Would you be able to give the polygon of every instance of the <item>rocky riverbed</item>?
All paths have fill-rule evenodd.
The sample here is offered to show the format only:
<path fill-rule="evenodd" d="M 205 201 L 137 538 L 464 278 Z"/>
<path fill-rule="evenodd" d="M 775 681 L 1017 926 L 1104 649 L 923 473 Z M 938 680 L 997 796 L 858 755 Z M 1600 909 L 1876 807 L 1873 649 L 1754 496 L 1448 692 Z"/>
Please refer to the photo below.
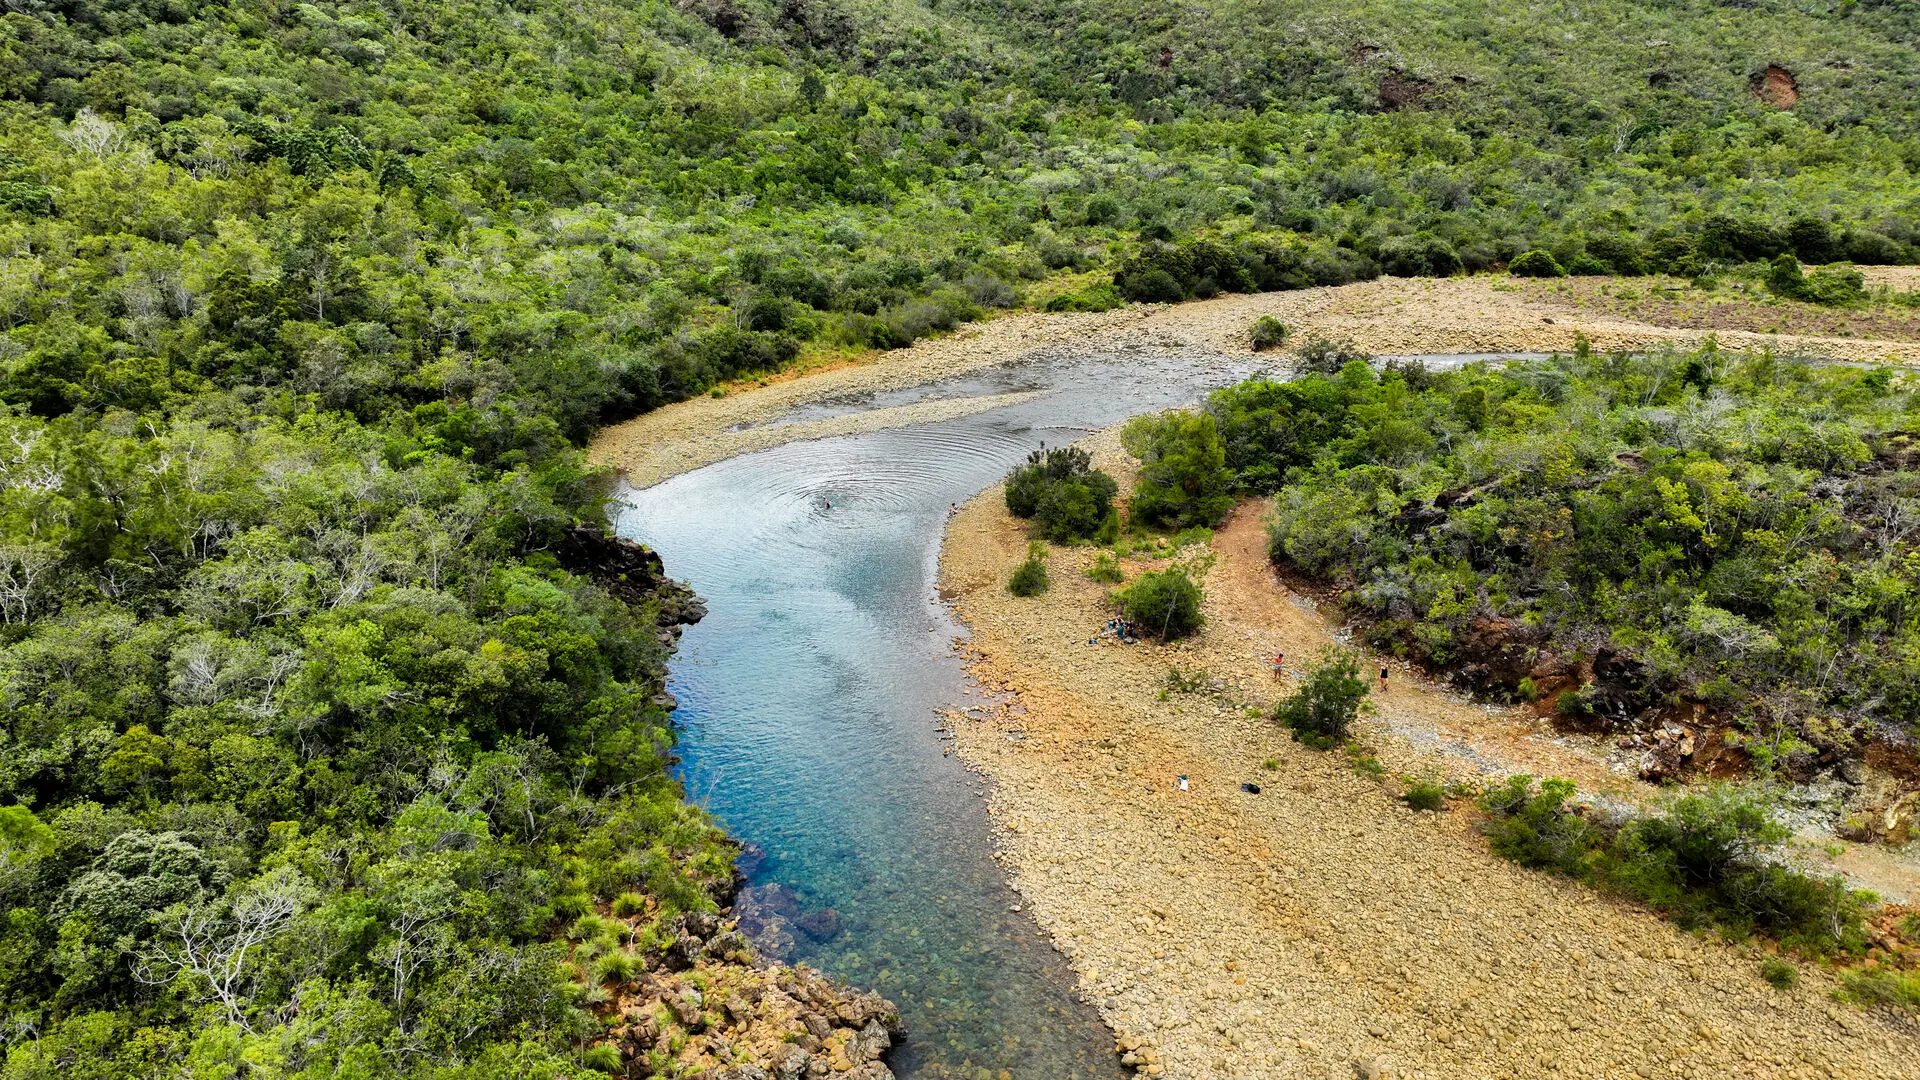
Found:
<path fill-rule="evenodd" d="M 1461 813 L 1415 814 L 1393 797 L 1393 787 L 1341 757 L 1302 751 L 1246 712 L 1275 693 L 1261 659 L 1278 648 L 1303 656 L 1336 631 L 1266 572 L 1250 522 L 1222 531 L 1213 576 L 1238 583 L 1209 597 L 1210 630 L 1199 642 L 1173 648 L 1086 646 L 1105 589 L 1056 564 L 1056 591 L 1042 602 L 1014 601 L 999 585 L 1024 552 L 1024 538 L 990 492 L 953 519 L 943 562 L 944 589 L 974 629 L 975 670 L 987 692 L 949 719 L 958 750 L 982 771 L 1005 846 L 996 854 L 1117 1034 L 1124 1062 L 1152 1077 L 1920 1076 L 1920 1040 L 1912 1023 L 1833 1004 L 1818 973 L 1791 992 L 1759 981 L 1755 954 L 1688 936 L 1653 916 L 1493 858 Z M 1056 350 L 1188 349 L 1244 357 L 1250 323 L 1262 314 L 1384 354 L 1567 351 L 1582 336 L 1602 350 L 1695 345 L 1710 333 L 1658 308 L 1602 312 L 1572 296 L 1489 277 L 1443 281 L 1401 280 L 1084 315 L 1016 315 L 851 366 L 673 405 L 600 433 L 592 452 L 640 487 L 734 455 L 795 441 L 915 424 L 999 407 L 996 398 L 924 400 L 893 408 L 796 419 L 806 406 L 841 405 Z M 1469 779 L 1520 764 L 1578 779 L 1584 788 L 1633 798 L 1633 783 L 1526 717 L 1490 710 L 1400 676 L 1367 732 L 1386 772 Z M 1870 362 L 1920 362 L 1920 345 L 1891 323 L 1881 336 L 1813 336 L 1737 329 L 1754 319 L 1721 311 L 1720 344 Z M 698 1065 L 825 1075 L 842 1063 L 802 1018 L 818 1047 L 804 1060 L 764 1055 L 728 1065 L 702 1041 Z M 755 897 L 742 915 L 806 934 L 777 897 Z M 1207 671 L 1201 691 L 1161 697 L 1168 666 Z M 681 975 L 667 976 L 651 999 L 677 1017 Z"/>
<path fill-rule="evenodd" d="M 1256 521 L 1238 520 L 1217 537 L 1203 634 L 1177 646 L 1087 644 L 1106 616 L 1105 589 L 1081 573 L 1092 552 L 1055 551 L 1052 590 L 1041 599 L 1012 598 L 1003 583 L 1026 553 L 1025 531 L 990 490 L 953 518 L 942 557 L 942 588 L 972 632 L 973 670 L 993 706 L 954 715 L 955 745 L 993 781 L 989 809 L 1002 829 L 1002 861 L 1117 1033 L 1128 1063 L 1155 1077 L 1890 1077 L 1920 1076 L 1920 1028 L 1895 1013 L 1865 1013 L 1828 999 L 1832 984 L 1816 969 L 1796 989 L 1776 990 L 1758 977 L 1759 952 L 1691 935 L 1646 912 L 1496 858 L 1472 829 L 1467 811 L 1417 813 L 1395 798 L 1394 775 L 1471 779 L 1508 761 L 1535 761 L 1632 798 L 1632 780 L 1619 778 L 1516 715 L 1483 709 L 1402 673 L 1361 732 L 1388 781 L 1344 755 L 1302 749 L 1256 713 L 1279 693 L 1262 660 L 1277 650 L 1304 657 L 1336 632 L 1260 564 Z M 1441 733 L 1474 753 L 1436 754 L 1404 733 Z M 1172 666 L 1199 677 L 1198 691 L 1163 693 Z M 1165 561 L 1136 560 L 1129 577 Z"/>

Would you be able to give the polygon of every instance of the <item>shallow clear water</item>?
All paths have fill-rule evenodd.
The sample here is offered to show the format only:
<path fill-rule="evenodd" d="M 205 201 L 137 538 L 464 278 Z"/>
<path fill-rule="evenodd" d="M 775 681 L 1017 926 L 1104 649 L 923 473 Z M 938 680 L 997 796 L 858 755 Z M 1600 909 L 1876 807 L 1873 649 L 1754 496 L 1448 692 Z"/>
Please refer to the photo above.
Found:
<path fill-rule="evenodd" d="M 845 438 L 796 443 L 711 465 L 642 491 L 624 491 L 619 530 L 658 549 L 669 571 L 701 593 L 711 613 L 685 633 L 672 669 L 685 786 L 756 854 L 744 862 L 764 948 L 882 993 L 900 1005 L 909 1035 L 890 1060 L 900 1076 L 1051 1080 L 1122 1076 L 1108 1031 L 1071 993 L 1073 973 L 1026 914 L 994 863 L 981 783 L 943 750 L 936 710 L 969 700 L 949 641 L 962 631 L 932 597 L 936 555 L 947 508 L 997 481 L 1041 441 L 1061 445 L 1132 415 L 1182 404 L 1249 373 L 1243 362 L 1205 353 L 1139 350 L 1096 356 L 1069 354 L 921 388 L 812 407 L 805 416 L 882 407 L 926 396 L 971 396 L 1050 387 L 1044 397 L 966 418 Z"/>

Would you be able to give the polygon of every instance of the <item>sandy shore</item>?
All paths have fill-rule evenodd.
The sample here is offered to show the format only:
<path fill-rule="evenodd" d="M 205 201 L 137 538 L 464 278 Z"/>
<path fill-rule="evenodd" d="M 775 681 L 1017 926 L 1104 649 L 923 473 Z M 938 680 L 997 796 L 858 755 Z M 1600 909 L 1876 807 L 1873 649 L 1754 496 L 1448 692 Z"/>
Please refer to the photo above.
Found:
<path fill-rule="evenodd" d="M 1917 1031 L 1828 1001 L 1831 984 L 1816 971 L 1785 993 L 1759 979 L 1757 953 L 1692 937 L 1653 915 L 1493 857 L 1461 809 L 1419 814 L 1398 803 L 1393 775 L 1468 771 L 1460 760 L 1421 754 L 1395 730 L 1450 730 L 1497 755 L 1503 748 L 1589 783 L 1619 782 L 1556 746 L 1521 717 L 1468 705 L 1402 672 L 1361 731 L 1389 772 L 1385 781 L 1356 771 L 1345 755 L 1300 749 L 1269 721 L 1248 714 L 1280 693 L 1260 659 L 1278 649 L 1304 658 L 1332 629 L 1266 569 L 1255 518 L 1241 515 L 1217 534 L 1204 633 L 1171 647 L 1086 644 L 1106 616 L 1103 587 L 1083 577 L 1091 550 L 1053 552 L 1053 590 L 1037 601 L 1010 597 L 1003 584 L 1024 554 L 1027 537 L 991 490 L 953 519 L 942 555 L 942 588 L 972 632 L 973 673 L 1005 703 L 982 719 L 954 719 L 959 752 L 996 780 L 989 808 L 1003 835 L 1002 862 L 1127 1049 L 1149 1075 L 1181 1078 L 1402 1076 L 1435 1078 L 1632 1077 L 1920 1077 Z M 1159 696 L 1171 665 L 1207 673 L 1212 689 Z M 1128 565 L 1129 577 L 1165 563 L 1148 559 Z"/>
<path fill-rule="evenodd" d="M 1772 350 L 1870 362 L 1920 363 L 1920 331 L 1894 337 L 1816 336 L 1670 325 L 1589 306 L 1581 291 L 1558 292 L 1495 275 L 1441 280 L 1387 278 L 1342 287 L 1235 296 L 1172 306 L 1143 306 L 1092 314 L 1025 314 L 970 326 L 950 336 L 882 355 L 872 364 L 834 369 L 716 398 L 705 397 L 671 405 L 601 431 L 589 447 L 594 461 L 620 469 L 630 483 L 641 488 L 718 460 L 791 441 L 945 418 L 956 402 L 926 402 L 877 414 L 809 424 L 773 424 L 800 406 L 913 386 L 1019 360 L 1037 352 L 1062 349 L 1097 350 L 1145 344 L 1245 354 L 1251 322 L 1266 314 L 1294 326 L 1298 342 L 1316 334 L 1344 338 L 1378 354 L 1568 351 L 1582 333 L 1600 350 L 1694 345 L 1713 335 L 1724 348 Z M 1875 268 L 1869 279 L 1907 289 L 1920 287 L 1914 268 Z M 1646 313 L 1649 319 L 1687 322 L 1677 314 L 1658 307 Z M 1648 289 L 1652 279 L 1634 279 L 1635 288 Z"/>

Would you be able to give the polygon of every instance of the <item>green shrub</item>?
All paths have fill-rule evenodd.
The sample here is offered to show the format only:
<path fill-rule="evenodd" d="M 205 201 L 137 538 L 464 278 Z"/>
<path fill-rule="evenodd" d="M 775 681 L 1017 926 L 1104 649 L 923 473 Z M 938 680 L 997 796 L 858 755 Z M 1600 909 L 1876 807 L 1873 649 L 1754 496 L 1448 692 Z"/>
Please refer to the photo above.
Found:
<path fill-rule="evenodd" d="M 1803 299 L 1805 292 L 1805 277 L 1797 260 L 1791 255 L 1783 253 L 1774 258 L 1769 265 L 1766 276 L 1766 286 L 1776 296 L 1789 299 Z"/>
<path fill-rule="evenodd" d="M 1176 303 L 1186 298 L 1186 293 L 1178 279 L 1166 269 L 1159 267 L 1147 267 L 1123 277 L 1116 276 L 1115 287 L 1126 300 L 1143 303 Z"/>
<path fill-rule="evenodd" d="M 1298 360 L 1301 370 L 1329 375 L 1339 374 L 1348 365 L 1355 362 L 1371 363 L 1373 356 L 1346 340 L 1335 340 L 1316 335 L 1308 340 L 1298 351 Z"/>
<path fill-rule="evenodd" d="M 1045 310 L 1049 312 L 1102 312 L 1117 309 L 1127 302 L 1112 284 L 1102 283 L 1080 290 L 1057 295 L 1046 303 Z"/>
<path fill-rule="evenodd" d="M 1413 809 L 1421 811 L 1434 811 L 1443 808 L 1446 798 L 1446 789 L 1442 784 L 1428 780 L 1422 780 L 1411 784 L 1401 796 L 1402 800 Z"/>
<path fill-rule="evenodd" d="M 1514 258 L 1508 268 L 1510 274 L 1522 277 L 1564 277 L 1567 273 L 1549 252 L 1539 250 L 1530 250 Z"/>
<path fill-rule="evenodd" d="M 1566 262 L 1564 269 L 1568 276 L 1600 276 L 1609 274 L 1612 270 L 1608 263 L 1593 255 L 1583 252 Z"/>
<path fill-rule="evenodd" d="M 1201 590 L 1181 567 L 1173 567 L 1166 570 L 1144 574 L 1115 596 L 1125 617 L 1144 632 L 1152 633 L 1165 640 L 1188 636 L 1198 631 L 1203 623 Z"/>
<path fill-rule="evenodd" d="M 1208 688 L 1210 678 L 1205 670 L 1197 668 L 1190 670 L 1174 665 L 1169 667 L 1163 688 L 1172 693 L 1192 694 L 1200 692 Z"/>
<path fill-rule="evenodd" d="M 1291 330 L 1288 326 L 1272 316 L 1262 316 L 1254 322 L 1250 330 L 1251 345 L 1256 352 L 1279 347 L 1285 344 L 1291 334 Z"/>
<path fill-rule="evenodd" d="M 1536 791 L 1533 778 L 1523 774 L 1510 777 L 1504 786 L 1492 788 L 1482 796 L 1481 805 L 1490 817 L 1482 826 L 1495 853 L 1527 867 L 1575 875 L 1582 873 L 1604 840 L 1570 802 L 1577 788 L 1570 780 L 1546 779 Z"/>
<path fill-rule="evenodd" d="M 1532 778 L 1522 775 L 1486 792 L 1480 802 L 1489 819 L 1481 825 L 1496 853 L 1523 865 L 1574 876 L 1642 902 L 1689 928 L 1711 925 L 1734 937 L 1760 931 L 1787 945 L 1813 953 L 1858 952 L 1864 947 L 1862 898 L 1837 878 L 1819 879 L 1782 864 L 1777 849 L 1788 833 L 1752 795 L 1724 785 L 1677 799 L 1662 815 L 1633 816 L 1615 825 L 1599 826 L 1571 802 L 1575 785 L 1566 780 L 1548 779 L 1535 790 Z"/>
<path fill-rule="evenodd" d="M 1882 968 L 1847 971 L 1842 976 L 1838 996 L 1856 1004 L 1872 1007 L 1892 1007 L 1920 1013 L 1920 972 L 1904 972 Z"/>
<path fill-rule="evenodd" d="M 1463 270 L 1462 258 L 1451 243 L 1429 231 L 1422 231 L 1411 236 L 1392 237 L 1380 242 L 1376 258 L 1386 274 L 1403 277 L 1425 276 L 1447 277 Z"/>
<path fill-rule="evenodd" d="M 1224 447 L 1216 421 L 1210 414 L 1172 411 L 1130 420 L 1122 431 L 1123 446 L 1142 463 L 1129 503 L 1132 520 L 1174 528 L 1198 525 L 1213 526 L 1233 507 L 1232 478 L 1224 466 Z"/>
<path fill-rule="evenodd" d="M 1051 585 L 1045 560 L 1046 549 L 1043 543 L 1035 541 L 1030 543 L 1027 558 L 1015 571 L 1009 581 L 1009 590 L 1014 596 L 1031 597 L 1045 593 Z"/>
<path fill-rule="evenodd" d="M 1760 974 L 1763 980 L 1778 989 L 1784 990 L 1793 987 L 1798 981 L 1798 970 L 1794 965 L 1779 958 L 1770 956 L 1764 959 L 1760 966 Z"/>
<path fill-rule="evenodd" d="M 1124 573 L 1117 559 L 1110 552 L 1101 552 L 1085 572 L 1087 577 L 1097 582 L 1112 584 L 1118 584 L 1124 580 Z"/>
<path fill-rule="evenodd" d="M 1851 264 L 1839 263 L 1820 267 L 1807 276 L 1803 290 L 1804 298 L 1814 303 L 1832 307 L 1855 307 L 1866 301 L 1865 276 Z"/>
<path fill-rule="evenodd" d="M 1275 706 L 1273 718 L 1291 731 L 1296 740 L 1319 749 L 1327 749 L 1344 742 L 1369 693 L 1368 683 L 1360 677 L 1358 657 L 1350 651 L 1329 646 L 1320 653 L 1315 665 L 1306 672 L 1297 690 Z"/>
<path fill-rule="evenodd" d="M 1118 485 L 1108 474 L 1090 468 L 1090 457 L 1083 449 L 1071 448 L 1043 448 L 1031 453 L 1026 463 L 1012 470 L 1005 481 L 1004 498 L 1009 511 L 1020 517 L 1031 519 L 1039 533 L 1056 544 L 1098 536 L 1113 511 L 1112 504 Z"/>
<path fill-rule="evenodd" d="M 644 913 L 647 909 L 647 900 L 638 893 L 630 892 L 623 892 L 614 899 L 611 906 L 613 913 L 618 916 L 627 917 Z"/>

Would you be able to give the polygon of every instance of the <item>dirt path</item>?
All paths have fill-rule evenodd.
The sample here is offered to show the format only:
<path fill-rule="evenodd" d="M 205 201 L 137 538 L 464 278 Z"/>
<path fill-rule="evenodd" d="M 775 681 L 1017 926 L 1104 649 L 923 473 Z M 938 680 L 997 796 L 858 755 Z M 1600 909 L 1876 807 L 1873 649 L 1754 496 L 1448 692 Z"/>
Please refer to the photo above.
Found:
<path fill-rule="evenodd" d="M 1568 351 L 1582 334 L 1601 350 L 1693 345 L 1713 335 L 1724 348 L 1763 349 L 1875 362 L 1920 363 L 1920 336 L 1904 335 L 1907 325 L 1893 320 L 1864 321 L 1855 336 L 1814 336 L 1659 324 L 1629 315 L 1582 306 L 1583 296 L 1524 285 L 1496 275 L 1437 280 L 1387 278 L 1340 287 L 1220 298 L 1172 306 L 1139 306 L 1097 314 L 1026 314 L 971 326 L 953 335 L 882 355 L 870 365 L 837 368 L 727 394 L 677 403 L 600 431 L 589 449 L 595 461 L 620 469 L 631 483 L 641 487 L 725 458 L 790 441 L 944 418 L 962 404 L 934 402 L 814 424 L 768 427 L 796 406 L 911 386 L 1015 361 L 1041 350 L 1114 348 L 1142 344 L 1193 347 L 1243 355 L 1249 349 L 1248 328 L 1259 316 L 1272 315 L 1295 327 L 1297 342 L 1316 333 L 1349 340 L 1379 354 Z M 1920 288 L 1920 279 L 1886 267 L 1869 276 L 1901 288 Z M 1633 279 L 1644 289 L 1654 279 Z"/>
<path fill-rule="evenodd" d="M 942 589 L 974 632 L 975 675 L 1010 704 L 985 720 L 954 720 L 960 752 L 998 781 L 990 801 L 1014 880 L 1129 1050 L 1156 1077 L 1554 1077 L 1920 1077 L 1920 1039 L 1914 1030 L 1830 1002 L 1824 977 L 1811 971 L 1798 990 L 1776 991 L 1759 979 L 1753 954 L 1689 936 L 1656 917 L 1492 857 L 1462 813 L 1416 814 L 1340 755 L 1303 750 L 1247 707 L 1267 704 L 1277 692 L 1261 660 L 1276 646 L 1301 657 L 1328 638 L 1328 627 L 1266 572 L 1253 520 L 1238 519 L 1218 535 L 1203 635 L 1173 647 L 1086 644 L 1104 618 L 1103 587 L 1083 577 L 1091 552 L 1054 552 L 1052 592 L 1035 601 L 1008 596 L 1003 583 L 1024 554 L 1025 538 L 993 490 L 968 504 L 952 522 L 942 557 Z M 1396 670 L 1393 689 L 1362 733 L 1392 773 L 1442 767 L 1391 732 L 1414 728 L 1467 732 L 1497 755 L 1504 744 L 1535 759 L 1558 751 L 1522 720 L 1463 703 Z M 1216 690 L 1159 697 L 1170 665 L 1207 672 Z M 1129 576 L 1165 563 L 1147 559 L 1128 566 Z M 1570 758 L 1564 773 L 1595 767 Z"/>

